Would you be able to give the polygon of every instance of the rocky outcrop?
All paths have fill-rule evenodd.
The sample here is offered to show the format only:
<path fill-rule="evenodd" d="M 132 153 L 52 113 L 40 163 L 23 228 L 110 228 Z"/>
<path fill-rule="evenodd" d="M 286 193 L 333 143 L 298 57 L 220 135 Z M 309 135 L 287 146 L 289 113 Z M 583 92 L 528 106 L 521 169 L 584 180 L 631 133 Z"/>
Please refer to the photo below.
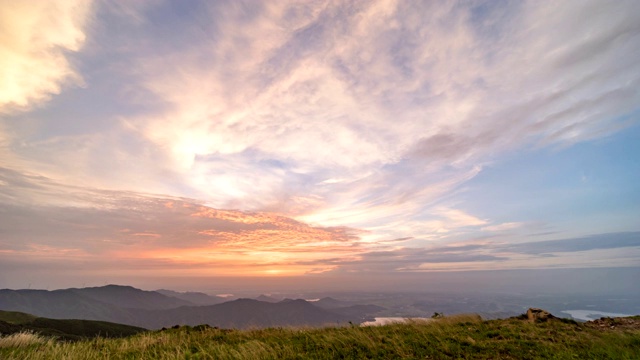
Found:
<path fill-rule="evenodd" d="M 537 308 L 529 308 L 527 311 L 527 317 L 528 321 L 533 322 L 543 322 L 556 318 L 556 317 L 552 315 L 552 314 L 545 310 Z"/>
<path fill-rule="evenodd" d="M 612 330 L 616 329 L 623 330 L 640 330 L 640 316 L 632 316 L 630 317 L 617 317 L 613 318 L 607 317 L 603 317 L 599 319 L 590 321 L 585 323 L 586 326 L 602 330 Z"/>

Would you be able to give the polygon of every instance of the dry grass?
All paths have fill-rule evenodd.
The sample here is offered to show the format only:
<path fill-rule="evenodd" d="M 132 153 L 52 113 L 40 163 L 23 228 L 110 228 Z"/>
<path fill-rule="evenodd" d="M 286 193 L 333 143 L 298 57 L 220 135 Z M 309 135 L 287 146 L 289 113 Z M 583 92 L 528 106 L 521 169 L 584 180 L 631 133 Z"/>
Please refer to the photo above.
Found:
<path fill-rule="evenodd" d="M 406 358 L 465 359 L 534 359 L 547 358 L 570 359 L 637 359 L 640 352 L 640 330 L 601 331 L 581 324 L 556 321 L 538 324 L 514 319 L 483 321 L 476 315 L 460 315 L 428 321 L 412 321 L 402 324 L 368 327 L 347 327 L 316 329 L 287 329 L 279 328 L 244 331 L 207 328 L 197 329 L 188 327 L 139 334 L 128 338 L 114 339 L 99 338 L 71 343 L 49 340 L 27 333 L 23 342 L 13 341 L 9 347 L 0 347 L 0 359 L 227 359 L 343 359 L 347 358 L 390 359 Z"/>
<path fill-rule="evenodd" d="M 40 335 L 29 332 L 21 332 L 1 337 L 0 338 L 0 348 L 9 348 L 26 347 L 38 344 L 44 344 L 51 343 L 54 341 L 50 338 L 44 337 Z"/>

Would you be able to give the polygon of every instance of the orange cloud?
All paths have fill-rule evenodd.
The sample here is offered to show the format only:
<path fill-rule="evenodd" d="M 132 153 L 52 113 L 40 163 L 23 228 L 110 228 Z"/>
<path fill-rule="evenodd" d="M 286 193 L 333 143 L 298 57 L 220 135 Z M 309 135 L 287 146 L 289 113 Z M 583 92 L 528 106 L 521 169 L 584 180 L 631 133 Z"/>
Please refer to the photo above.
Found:
<path fill-rule="evenodd" d="M 204 207 L 200 207 L 190 216 L 201 217 L 230 221 L 236 223 L 257 225 L 253 228 L 239 231 L 235 230 L 227 230 L 211 229 L 200 231 L 199 234 L 211 237 L 217 246 L 232 246 L 238 248 L 278 249 L 284 251 L 296 251 L 295 248 L 308 247 L 320 247 L 338 249 L 351 246 L 359 240 L 358 235 L 361 231 L 344 227 L 313 227 L 301 222 L 280 215 L 268 213 L 248 212 L 225 210 L 220 210 Z"/>
<path fill-rule="evenodd" d="M 144 232 L 140 233 L 136 233 L 132 234 L 133 236 L 144 237 L 149 237 L 160 238 L 161 236 L 160 234 L 147 232 Z"/>
<path fill-rule="evenodd" d="M 143 263 L 161 263 L 170 269 L 184 275 L 271 276 L 286 276 L 321 273 L 333 270 L 338 266 L 321 259 L 355 259 L 366 250 L 360 240 L 360 230 L 343 227 L 315 227 L 278 214 L 259 212 L 246 212 L 234 210 L 220 210 L 194 204 L 174 202 L 169 207 L 166 202 L 159 202 L 158 211 L 171 219 L 172 224 L 190 224 L 184 227 L 167 226 L 166 221 L 160 222 L 157 229 L 146 223 L 145 230 L 121 232 L 115 236 L 122 237 L 120 241 L 124 245 L 109 252 L 110 258 Z M 143 241 L 144 237 L 158 239 L 153 242 Z"/>
<path fill-rule="evenodd" d="M 325 272 L 335 269 L 337 265 L 318 263 L 323 258 L 333 258 L 341 255 L 345 260 L 354 257 L 356 252 L 337 254 L 331 249 L 314 249 L 315 251 L 298 252 L 274 251 L 259 249 L 244 251 L 236 248 L 220 247 L 212 247 L 210 248 L 171 249 L 161 249 L 137 253 L 137 261 L 165 261 L 172 269 L 197 275 L 240 276 L 283 276 L 300 275 Z M 117 257 L 127 255 L 119 253 Z"/>

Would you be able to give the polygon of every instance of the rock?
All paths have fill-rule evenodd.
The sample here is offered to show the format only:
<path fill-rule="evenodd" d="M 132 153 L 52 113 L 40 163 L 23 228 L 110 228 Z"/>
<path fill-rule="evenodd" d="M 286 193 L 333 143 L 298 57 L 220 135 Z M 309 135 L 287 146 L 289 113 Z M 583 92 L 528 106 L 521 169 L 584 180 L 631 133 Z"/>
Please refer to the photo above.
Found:
<path fill-rule="evenodd" d="M 612 330 L 616 329 L 621 330 L 636 330 L 640 329 L 640 316 L 632 316 L 630 317 L 619 317 L 613 318 L 607 317 L 603 317 L 599 319 L 586 322 L 585 325 L 592 328 L 596 328 L 602 330 Z"/>
<path fill-rule="evenodd" d="M 528 321 L 533 322 L 544 322 L 550 319 L 554 319 L 555 317 L 550 313 L 545 310 L 537 308 L 529 308 L 527 311 L 527 317 Z"/>

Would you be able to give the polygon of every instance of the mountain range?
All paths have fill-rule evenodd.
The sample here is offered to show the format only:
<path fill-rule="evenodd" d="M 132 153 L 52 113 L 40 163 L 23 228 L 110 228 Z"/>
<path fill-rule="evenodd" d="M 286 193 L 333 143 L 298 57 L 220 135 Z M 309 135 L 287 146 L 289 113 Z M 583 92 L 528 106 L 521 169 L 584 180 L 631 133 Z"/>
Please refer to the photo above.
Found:
<path fill-rule="evenodd" d="M 103 287 L 75 288 L 50 291 L 44 290 L 0 290 L 0 310 L 22 312 L 53 319 L 77 319 L 113 322 L 151 329 L 156 329 L 178 325 L 194 325 L 205 324 L 222 328 L 254 328 L 293 326 L 319 326 L 335 324 L 358 323 L 371 319 L 371 315 L 385 309 L 379 306 L 355 304 L 331 299 L 310 302 L 300 299 L 291 299 L 262 301 L 254 299 L 238 299 L 230 301 L 202 293 L 181 293 L 169 290 L 147 291 L 128 286 L 108 285 Z"/>

